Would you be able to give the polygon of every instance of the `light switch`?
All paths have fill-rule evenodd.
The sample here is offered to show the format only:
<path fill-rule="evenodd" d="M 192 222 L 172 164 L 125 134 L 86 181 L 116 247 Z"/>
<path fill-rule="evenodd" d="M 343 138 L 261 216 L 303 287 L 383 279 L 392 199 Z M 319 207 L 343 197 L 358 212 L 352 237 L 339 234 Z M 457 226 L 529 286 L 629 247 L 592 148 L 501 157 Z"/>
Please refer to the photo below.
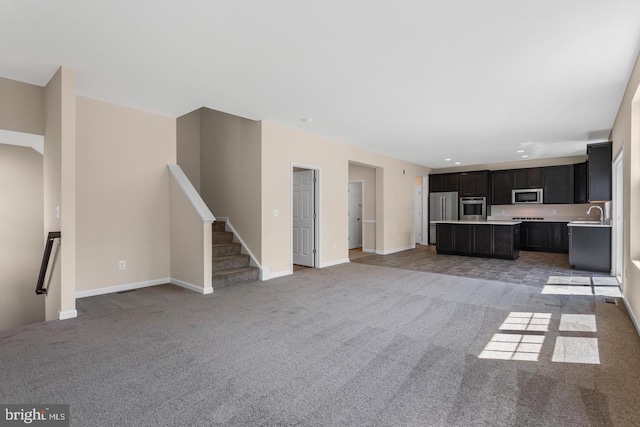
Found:
<path fill-rule="evenodd" d="M 279 217 L 279 211 L 278 209 L 274 209 L 273 212 L 273 216 L 275 217 Z"/>
<path fill-rule="evenodd" d="M 60 218 L 60 207 L 58 206 L 56 206 L 55 212 L 56 218 Z"/>

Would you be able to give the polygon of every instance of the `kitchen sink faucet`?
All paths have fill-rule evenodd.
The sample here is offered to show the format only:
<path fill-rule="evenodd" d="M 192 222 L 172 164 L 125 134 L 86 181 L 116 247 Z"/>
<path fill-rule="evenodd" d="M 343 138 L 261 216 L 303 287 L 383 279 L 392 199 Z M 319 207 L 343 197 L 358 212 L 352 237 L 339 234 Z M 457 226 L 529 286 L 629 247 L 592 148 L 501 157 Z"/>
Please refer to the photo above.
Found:
<path fill-rule="evenodd" d="M 590 213 L 593 208 L 596 208 L 600 210 L 600 223 L 603 223 L 603 210 L 600 206 L 594 205 L 591 205 L 587 211 L 587 214 L 591 214 Z"/>

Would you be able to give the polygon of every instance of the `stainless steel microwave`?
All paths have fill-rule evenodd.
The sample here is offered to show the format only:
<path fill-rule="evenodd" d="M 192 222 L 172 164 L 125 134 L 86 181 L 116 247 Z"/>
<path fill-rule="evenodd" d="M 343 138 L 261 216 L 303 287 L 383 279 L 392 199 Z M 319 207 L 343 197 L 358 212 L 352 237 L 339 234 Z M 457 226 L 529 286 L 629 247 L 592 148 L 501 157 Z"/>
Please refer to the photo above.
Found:
<path fill-rule="evenodd" d="M 537 189 L 512 189 L 512 204 L 543 204 L 543 189 L 539 188 Z"/>

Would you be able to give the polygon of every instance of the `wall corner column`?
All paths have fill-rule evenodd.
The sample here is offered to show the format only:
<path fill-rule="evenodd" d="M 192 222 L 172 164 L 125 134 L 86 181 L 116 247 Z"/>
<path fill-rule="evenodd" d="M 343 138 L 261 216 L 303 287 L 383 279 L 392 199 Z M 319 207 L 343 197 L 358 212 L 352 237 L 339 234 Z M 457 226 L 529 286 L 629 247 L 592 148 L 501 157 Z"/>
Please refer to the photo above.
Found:
<path fill-rule="evenodd" d="M 75 304 L 76 274 L 76 75 L 75 70 L 61 66 L 45 87 L 45 129 L 44 152 L 44 216 L 45 236 L 50 231 L 61 231 L 61 243 L 57 254 L 53 259 L 50 266 L 50 277 L 45 306 L 45 319 L 50 320 L 71 318 L 77 315 Z"/>

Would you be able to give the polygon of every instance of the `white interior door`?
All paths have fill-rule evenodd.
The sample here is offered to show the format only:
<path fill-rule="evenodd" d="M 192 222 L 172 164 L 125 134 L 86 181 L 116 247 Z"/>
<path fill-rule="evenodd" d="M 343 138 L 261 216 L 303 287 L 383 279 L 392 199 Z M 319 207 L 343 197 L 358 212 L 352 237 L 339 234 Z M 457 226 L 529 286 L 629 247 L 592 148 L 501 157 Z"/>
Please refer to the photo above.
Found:
<path fill-rule="evenodd" d="M 349 194 L 349 249 L 359 248 L 362 247 L 362 182 L 350 182 L 348 190 Z"/>
<path fill-rule="evenodd" d="M 292 196 L 292 240 L 293 262 L 295 264 L 311 267 L 315 266 L 314 260 L 315 244 L 314 222 L 315 220 L 315 199 L 314 170 L 293 171 Z"/>
<path fill-rule="evenodd" d="M 422 185 L 415 185 L 414 196 L 414 223 L 415 243 L 422 243 Z"/>
<path fill-rule="evenodd" d="M 623 215 L 623 163 L 621 154 L 614 163 L 614 190 L 612 207 L 613 211 L 613 231 L 614 235 L 613 242 L 613 272 L 622 289 L 623 287 L 624 250 Z"/>

